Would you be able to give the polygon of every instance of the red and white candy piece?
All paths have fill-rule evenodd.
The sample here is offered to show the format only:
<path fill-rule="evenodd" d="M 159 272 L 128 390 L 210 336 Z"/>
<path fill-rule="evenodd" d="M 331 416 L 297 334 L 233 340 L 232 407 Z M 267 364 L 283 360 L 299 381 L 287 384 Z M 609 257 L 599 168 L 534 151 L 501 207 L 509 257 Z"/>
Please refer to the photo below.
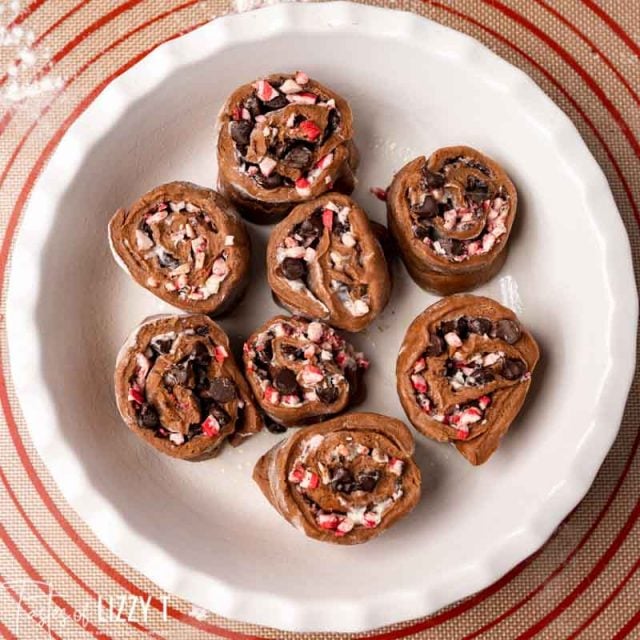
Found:
<path fill-rule="evenodd" d="M 306 470 L 302 479 L 300 483 L 300 487 L 304 489 L 316 489 L 319 485 L 319 476 L 314 472 L 310 470 Z"/>
<path fill-rule="evenodd" d="M 215 357 L 216 361 L 220 363 L 224 362 L 225 359 L 229 357 L 229 354 L 227 350 L 224 346 L 220 345 L 219 345 L 215 347 Z"/>
<path fill-rule="evenodd" d="M 204 434 L 210 437 L 217 436 L 220 432 L 220 425 L 217 419 L 213 416 L 209 415 L 203 422 L 201 426 Z"/>
<path fill-rule="evenodd" d="M 255 83 L 254 87 L 255 86 L 258 98 L 264 102 L 268 102 L 272 100 L 280 94 L 267 80 L 260 80 Z"/>
<path fill-rule="evenodd" d="M 404 462 L 397 458 L 391 458 L 388 464 L 389 472 L 397 476 L 401 476 L 404 465 Z"/>

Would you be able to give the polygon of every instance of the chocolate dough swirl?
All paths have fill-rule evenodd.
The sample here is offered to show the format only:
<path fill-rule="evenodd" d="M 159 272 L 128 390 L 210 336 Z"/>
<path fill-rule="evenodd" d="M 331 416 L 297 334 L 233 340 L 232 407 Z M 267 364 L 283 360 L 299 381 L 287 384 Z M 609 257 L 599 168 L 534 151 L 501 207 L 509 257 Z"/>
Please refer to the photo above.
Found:
<path fill-rule="evenodd" d="M 463 146 L 440 148 L 428 158 L 420 157 L 408 163 L 395 175 L 387 194 L 387 209 L 389 229 L 397 242 L 406 266 L 411 276 L 421 287 L 445 295 L 472 289 L 486 282 L 500 270 L 507 256 L 507 245 L 517 207 L 517 194 L 513 183 L 498 164 L 477 150 Z"/>
<path fill-rule="evenodd" d="M 272 231 L 267 250 L 267 274 L 269 283 L 276 297 L 286 308 L 305 317 L 321 319 L 336 327 L 353 332 L 364 330 L 385 307 L 389 298 L 391 285 L 387 263 L 379 242 L 365 212 L 350 197 L 335 193 L 330 193 L 308 203 L 299 205 Z"/>
<path fill-rule="evenodd" d="M 382 415 L 370 413 L 351 413 L 298 431 L 272 448 L 256 464 L 253 476 L 266 498 L 284 518 L 308 536 L 319 541 L 347 545 L 362 543 L 374 538 L 412 510 L 420 498 L 421 474 L 413 459 L 414 443 L 410 432 L 402 422 Z"/>
<path fill-rule="evenodd" d="M 243 357 L 247 379 L 258 402 L 264 411 L 274 422 L 286 426 L 300 425 L 322 416 L 329 416 L 341 412 L 363 391 L 362 376 L 369 364 L 362 353 L 358 353 L 332 327 L 317 321 L 312 322 L 298 317 L 276 316 L 267 322 L 249 337 L 245 344 Z"/>
<path fill-rule="evenodd" d="M 397 389 L 405 413 L 416 429 L 435 440 L 454 443 L 459 452 L 475 465 L 484 463 L 498 447 L 499 442 L 521 409 L 531 382 L 531 376 L 539 357 L 539 349 L 532 335 L 525 329 L 511 310 L 488 298 L 461 294 L 445 298 L 429 307 L 412 322 L 403 341 L 397 361 Z"/>
<path fill-rule="evenodd" d="M 236 205 L 244 216 L 257 223 L 272 223 L 283 217 L 296 205 L 333 190 L 348 194 L 354 190 L 355 174 L 359 159 L 353 139 L 352 114 L 348 102 L 301 71 L 293 74 L 274 74 L 238 88 L 228 99 L 219 116 L 219 132 L 217 148 L 219 173 L 218 178 L 219 189 Z"/>
<path fill-rule="evenodd" d="M 215 456 L 227 438 L 234 446 L 262 428 L 262 421 L 248 386 L 241 374 L 230 351 L 228 338 L 221 328 L 205 315 L 166 315 L 148 318 L 131 334 L 118 355 L 115 374 L 115 391 L 118 408 L 125 423 L 135 434 L 160 451 L 173 457 L 189 460 L 202 460 Z"/>
<path fill-rule="evenodd" d="M 217 315 L 228 310 L 239 300 L 249 282 L 250 241 L 244 224 L 227 201 L 215 191 L 186 182 L 173 182 L 157 187 L 140 198 L 128 210 L 119 208 L 109 224 L 109 237 L 114 257 L 136 282 L 169 304 L 187 311 Z"/>

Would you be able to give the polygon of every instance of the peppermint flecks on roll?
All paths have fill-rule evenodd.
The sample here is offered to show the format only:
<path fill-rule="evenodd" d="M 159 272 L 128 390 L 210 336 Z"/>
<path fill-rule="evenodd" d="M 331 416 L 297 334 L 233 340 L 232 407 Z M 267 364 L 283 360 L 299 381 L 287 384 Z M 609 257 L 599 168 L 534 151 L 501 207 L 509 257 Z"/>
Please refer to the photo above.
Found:
<path fill-rule="evenodd" d="M 507 253 L 507 244 L 517 208 L 517 194 L 513 183 L 497 163 L 471 147 L 458 146 L 439 149 L 428 158 L 419 157 L 407 164 L 395 176 L 387 194 L 388 225 L 399 246 L 406 265 L 413 279 L 421 286 L 445 295 L 476 287 L 490 279 L 503 266 Z"/>
<path fill-rule="evenodd" d="M 369 364 L 363 354 L 359 353 L 332 328 L 326 324 L 297 317 L 276 316 L 267 322 L 249 337 L 244 346 L 243 358 L 247 379 L 259 404 L 270 419 L 279 424 L 289 426 L 304 424 L 317 417 L 335 415 L 343 410 L 363 392 L 362 375 Z"/>
<path fill-rule="evenodd" d="M 468 295 L 454 295 L 440 301 L 430 307 L 414 320 L 407 331 L 397 362 L 397 383 L 399 396 L 405 412 L 416 429 L 436 440 L 453 442 L 461 453 L 474 464 L 480 464 L 488 459 L 520 410 L 530 385 L 532 372 L 539 358 L 538 346 L 532 336 L 522 325 L 512 311 L 490 299 Z"/>
<path fill-rule="evenodd" d="M 353 142 L 352 115 L 348 103 L 332 91 L 310 78 L 303 71 L 290 74 L 274 74 L 239 87 L 228 99 L 220 114 L 218 145 L 219 187 L 239 208 L 243 215 L 257 223 L 271 223 L 282 217 L 296 205 L 332 190 L 350 194 L 355 185 L 355 173 L 358 163 L 358 152 Z"/>
<path fill-rule="evenodd" d="M 246 437 L 260 430 L 262 422 L 249 388 L 231 355 L 228 338 L 221 328 L 206 315 L 157 316 L 147 319 L 131 334 L 118 355 L 115 376 L 115 388 L 117 404 L 123 419 L 133 432 L 155 448 L 170 456 L 190 460 L 202 460 L 216 455 L 226 439 L 236 446 Z"/>
<path fill-rule="evenodd" d="M 410 432 L 402 422 L 382 415 L 369 413 L 351 413 L 301 430 L 276 445 L 259 460 L 254 470 L 254 479 L 270 502 L 282 516 L 308 536 L 319 541 L 348 545 L 363 543 L 375 537 L 413 509 L 420 497 L 421 474 L 413 459 L 414 443 Z"/>
<path fill-rule="evenodd" d="M 186 182 L 172 182 L 158 187 L 144 195 L 128 209 L 119 209 L 109 224 L 109 237 L 114 257 L 136 282 L 166 302 L 183 310 L 216 315 L 228 310 L 239 300 L 248 283 L 250 252 L 250 241 L 244 224 L 227 201 L 215 191 Z"/>
<path fill-rule="evenodd" d="M 267 251 L 267 272 L 269 283 L 277 299 L 288 309 L 303 316 L 324 320 L 336 327 L 353 332 L 365 329 L 384 308 L 389 298 L 391 285 L 386 259 L 376 235 L 365 212 L 348 196 L 330 193 L 308 203 L 298 205 L 271 233 Z"/>

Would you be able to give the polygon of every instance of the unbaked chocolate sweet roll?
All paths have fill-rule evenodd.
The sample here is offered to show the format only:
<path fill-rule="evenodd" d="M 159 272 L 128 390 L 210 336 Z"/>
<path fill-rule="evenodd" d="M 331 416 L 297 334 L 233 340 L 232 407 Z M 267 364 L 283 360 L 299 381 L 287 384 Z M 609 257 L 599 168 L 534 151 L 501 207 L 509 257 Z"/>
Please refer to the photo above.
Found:
<path fill-rule="evenodd" d="M 277 299 L 289 310 L 306 317 L 320 319 L 347 331 L 356 332 L 366 328 L 385 307 L 389 298 L 391 285 L 386 260 L 380 244 L 365 212 L 348 196 L 330 193 L 310 202 L 299 205 L 271 232 L 267 250 L 267 273 L 269 284 Z"/>
<path fill-rule="evenodd" d="M 219 116 L 219 133 L 217 149 L 219 174 L 218 179 L 219 188 L 239 209 L 244 216 L 257 223 L 272 223 L 285 215 L 296 205 L 333 190 L 348 194 L 354 190 L 355 174 L 359 159 L 353 139 L 352 114 L 348 102 L 301 71 L 293 74 L 275 74 L 240 87 L 229 97 Z"/>
<path fill-rule="evenodd" d="M 244 346 L 243 357 L 247 379 L 258 402 L 269 418 L 280 425 L 289 426 L 301 425 L 320 417 L 327 417 L 341 412 L 353 401 L 359 398 L 363 391 L 362 375 L 369 364 L 362 353 L 356 352 L 351 344 L 347 342 L 331 327 L 321 322 L 308 320 L 298 317 L 276 316 L 268 321 L 249 337 Z"/>
<path fill-rule="evenodd" d="M 396 240 L 410 275 L 421 287 L 445 295 L 472 289 L 486 282 L 500 270 L 507 256 L 507 244 L 517 209 L 517 195 L 515 187 L 503 169 L 495 162 L 480 152 L 464 145 L 439 149 L 428 158 L 420 157 L 408 163 L 395 175 L 387 195 L 388 227 Z"/>
<path fill-rule="evenodd" d="M 488 298 L 461 294 L 445 298 L 429 307 L 411 323 L 402 344 L 397 362 L 397 389 L 403 407 L 410 421 L 418 431 L 436 440 L 454 443 L 460 453 L 474 465 L 482 464 L 491 456 L 523 405 L 539 355 L 537 343 L 511 310 Z"/>
<path fill-rule="evenodd" d="M 363 543 L 377 536 L 413 509 L 419 500 L 421 485 L 420 471 L 413 459 L 414 441 L 408 428 L 399 420 L 373 413 L 350 413 L 299 431 L 277 444 L 257 462 L 253 476 L 266 498 L 284 518 L 308 536 L 319 541 L 348 545 Z"/>
<path fill-rule="evenodd" d="M 212 190 L 187 182 L 172 182 L 157 187 L 140 198 L 128 209 L 119 209 L 109 223 L 109 239 L 115 259 L 136 282 L 169 304 L 187 311 L 217 315 L 230 309 L 241 297 L 249 281 L 250 241 L 244 223 L 224 197 Z"/>
<path fill-rule="evenodd" d="M 215 456 L 226 439 L 234 446 L 262 428 L 262 421 L 249 388 L 230 351 L 228 337 L 218 325 L 205 315 L 168 315 L 151 317 L 134 330 L 118 353 L 115 375 L 115 392 L 118 409 L 127 426 L 138 436 L 163 453 L 186 460 L 202 460 Z"/>

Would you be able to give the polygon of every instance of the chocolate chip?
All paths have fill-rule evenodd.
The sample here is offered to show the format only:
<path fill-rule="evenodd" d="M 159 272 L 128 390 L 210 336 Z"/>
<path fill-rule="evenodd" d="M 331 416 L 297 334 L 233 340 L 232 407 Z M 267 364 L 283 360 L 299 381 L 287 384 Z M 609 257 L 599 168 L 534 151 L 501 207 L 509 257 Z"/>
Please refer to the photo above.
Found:
<path fill-rule="evenodd" d="M 414 229 L 414 233 L 418 239 L 423 240 L 427 238 L 431 239 L 432 241 L 436 239 L 436 234 L 435 229 L 431 226 L 424 225 L 419 223 Z"/>
<path fill-rule="evenodd" d="M 519 325 L 514 321 L 507 319 L 501 319 L 494 323 L 492 335 L 497 338 L 503 340 L 509 344 L 513 344 L 518 341 L 521 335 L 521 331 Z"/>
<path fill-rule="evenodd" d="M 424 216 L 428 218 L 432 218 L 438 214 L 438 203 L 432 196 L 428 195 L 424 199 L 423 203 L 412 208 L 413 211 L 418 214 Z"/>
<path fill-rule="evenodd" d="M 340 122 L 340 115 L 336 109 L 332 109 L 329 113 L 327 129 L 324 136 L 328 137 L 328 135 L 337 129 Z"/>
<path fill-rule="evenodd" d="M 305 261 L 303 259 L 285 258 L 280 266 L 282 273 L 287 280 L 295 280 L 303 278 L 305 275 L 307 270 Z"/>
<path fill-rule="evenodd" d="M 315 391 L 320 401 L 325 404 L 332 404 L 338 399 L 339 393 L 338 388 L 328 383 L 324 383 L 320 386 L 316 387 Z"/>
<path fill-rule="evenodd" d="M 380 478 L 380 473 L 376 470 L 371 471 L 366 471 L 359 474 L 357 478 L 357 485 L 356 490 L 358 490 L 366 492 L 370 492 L 374 490 Z"/>
<path fill-rule="evenodd" d="M 449 320 L 441 323 L 438 333 L 444 336 L 448 333 L 456 332 L 457 328 L 457 320 Z"/>
<path fill-rule="evenodd" d="M 264 102 L 265 107 L 271 110 L 281 109 L 289 104 L 286 98 L 282 93 L 268 102 Z"/>
<path fill-rule="evenodd" d="M 511 381 L 516 380 L 522 377 L 526 371 L 526 364 L 522 360 L 515 358 L 507 358 L 504 362 L 502 368 L 501 373 L 504 378 Z"/>
<path fill-rule="evenodd" d="M 279 424 L 275 422 L 269 418 L 265 418 L 265 425 L 268 431 L 272 433 L 277 434 L 283 433 L 287 431 L 287 427 L 283 425 Z"/>
<path fill-rule="evenodd" d="M 290 369 L 284 367 L 277 370 L 273 376 L 273 384 L 277 391 L 282 394 L 289 395 L 294 393 L 298 390 L 298 386 L 295 372 Z"/>
<path fill-rule="evenodd" d="M 271 342 L 265 342 L 260 350 L 256 349 L 256 361 L 265 364 L 269 364 L 273 357 L 273 351 Z"/>
<path fill-rule="evenodd" d="M 250 141 L 250 137 L 253 127 L 252 122 L 245 120 L 240 120 L 238 121 L 232 121 L 230 125 L 230 134 L 233 141 L 238 145 L 243 146 L 247 146 Z"/>
<path fill-rule="evenodd" d="M 455 256 L 460 255 L 464 252 L 464 244 L 459 240 L 452 238 L 441 238 L 439 241 L 442 248 L 445 252 L 447 254 Z"/>
<path fill-rule="evenodd" d="M 243 106 L 249 111 L 250 115 L 254 118 L 261 113 L 260 104 L 255 94 L 248 97 L 244 102 Z"/>
<path fill-rule="evenodd" d="M 457 321 L 456 331 L 461 339 L 464 340 L 468 337 L 469 331 L 468 321 L 466 317 L 462 316 Z"/>
<path fill-rule="evenodd" d="M 473 385 L 483 385 L 487 384 L 495 379 L 495 376 L 489 371 L 485 369 L 481 369 L 471 374 L 473 375 L 468 378 L 468 382 Z"/>
<path fill-rule="evenodd" d="M 280 174 L 275 172 L 270 174 L 269 176 L 265 176 L 260 172 L 255 175 L 255 180 L 263 187 L 267 189 L 274 189 L 280 187 L 283 183 L 283 178 Z"/>
<path fill-rule="evenodd" d="M 426 182 L 426 186 L 430 189 L 437 189 L 443 186 L 445 181 L 443 176 L 441 174 L 432 172 L 425 165 L 423 172 Z"/>
<path fill-rule="evenodd" d="M 356 484 L 352 473 L 347 469 L 343 467 L 339 467 L 334 473 L 331 483 L 333 490 L 338 492 L 350 494 L 352 492 L 356 489 Z"/>
<path fill-rule="evenodd" d="M 170 253 L 164 251 L 158 256 L 158 260 L 161 267 L 172 269 L 172 270 L 180 266 L 180 261 Z"/>
<path fill-rule="evenodd" d="M 483 318 L 472 318 L 468 320 L 467 324 L 470 332 L 481 335 L 487 334 L 488 335 L 491 330 L 492 325 L 490 320 Z"/>
<path fill-rule="evenodd" d="M 209 333 L 209 327 L 203 325 L 195 328 L 195 333 L 198 335 L 203 337 L 208 335 Z"/>
<path fill-rule="evenodd" d="M 175 366 L 165 373 L 163 377 L 163 380 L 166 385 L 171 387 L 177 385 L 183 385 L 186 383 L 188 375 L 186 369 L 183 367 Z"/>
<path fill-rule="evenodd" d="M 144 403 L 140 409 L 139 416 L 139 422 L 141 426 L 145 428 L 152 429 L 158 427 L 160 423 L 158 415 L 154 407 L 148 403 Z"/>
<path fill-rule="evenodd" d="M 314 238 L 318 236 L 322 233 L 323 227 L 322 219 L 320 213 L 315 213 L 301 223 L 297 231 L 304 238 Z"/>
<path fill-rule="evenodd" d="M 210 381 L 208 391 L 208 393 L 213 400 L 220 403 L 227 403 L 236 398 L 237 393 L 235 384 L 233 380 L 227 377 L 219 377 Z"/>
<path fill-rule="evenodd" d="M 451 378 L 455 376 L 458 370 L 458 369 L 455 364 L 452 360 L 448 359 L 445 363 L 445 376 L 449 378 Z"/>
<path fill-rule="evenodd" d="M 149 345 L 154 352 L 158 355 L 166 354 L 170 352 L 173 342 L 173 340 L 169 338 L 155 338 L 150 341 Z"/>
<path fill-rule="evenodd" d="M 435 357 L 439 356 L 443 353 L 445 349 L 445 345 L 444 341 L 441 337 L 436 334 L 430 334 L 428 343 L 426 348 L 425 353 L 428 357 Z"/>
<path fill-rule="evenodd" d="M 290 166 L 303 170 L 308 168 L 311 165 L 313 157 L 312 151 L 304 145 L 295 145 L 285 155 L 283 161 Z"/>
<path fill-rule="evenodd" d="M 198 366 L 208 366 L 211 360 L 211 355 L 203 342 L 196 342 L 192 348 L 192 352 L 189 358 L 192 363 Z"/>

